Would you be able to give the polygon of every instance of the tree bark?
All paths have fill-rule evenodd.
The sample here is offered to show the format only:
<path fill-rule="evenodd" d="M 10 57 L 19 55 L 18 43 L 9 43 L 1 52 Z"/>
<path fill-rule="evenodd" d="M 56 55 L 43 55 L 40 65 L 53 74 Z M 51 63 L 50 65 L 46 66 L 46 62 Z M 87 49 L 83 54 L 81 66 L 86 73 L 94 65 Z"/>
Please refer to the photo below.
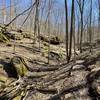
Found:
<path fill-rule="evenodd" d="M 71 15 L 71 21 L 70 34 L 70 38 L 69 51 L 69 59 L 68 60 L 72 59 L 71 58 L 72 52 L 72 39 L 74 28 L 74 0 L 72 0 L 72 4 Z"/>
<path fill-rule="evenodd" d="M 69 60 L 68 51 L 68 38 L 69 40 L 68 35 L 68 9 L 67 4 L 67 0 L 65 0 L 65 8 L 66 20 L 66 29 L 65 27 L 66 31 L 66 58 L 68 63 L 69 61 L 68 58 Z"/>

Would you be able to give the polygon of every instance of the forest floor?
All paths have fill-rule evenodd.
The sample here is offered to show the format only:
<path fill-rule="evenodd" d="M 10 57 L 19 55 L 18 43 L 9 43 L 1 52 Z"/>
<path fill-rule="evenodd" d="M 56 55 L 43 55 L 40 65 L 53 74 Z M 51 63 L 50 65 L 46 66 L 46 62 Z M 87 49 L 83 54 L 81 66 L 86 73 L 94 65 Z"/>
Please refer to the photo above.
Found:
<path fill-rule="evenodd" d="M 58 46 L 54 45 L 50 45 L 51 49 L 50 50 L 52 51 L 50 55 L 50 64 L 46 63 L 48 62 L 48 47 L 47 43 L 41 42 L 40 50 L 38 41 L 33 47 L 32 40 L 32 39 L 23 38 L 22 40 L 16 40 L 15 44 L 13 39 L 8 44 L 2 43 L 0 43 L 0 100 L 100 100 L 100 47 L 93 49 L 93 50 L 92 54 L 87 51 L 84 53 L 80 54 L 76 56 L 76 61 L 72 60 L 69 64 L 64 60 L 65 56 L 65 50 L 63 44 Z M 25 63 L 21 62 L 29 68 L 28 72 L 20 80 L 15 77 L 15 73 L 14 70 L 10 70 L 12 66 L 10 64 L 13 58 L 19 59 L 17 58 L 19 57 L 23 58 Z M 13 62 L 12 63 L 17 64 L 17 61 Z M 15 51 L 14 48 L 14 44 L 15 46 Z M 22 65 L 21 63 L 20 68 Z"/>

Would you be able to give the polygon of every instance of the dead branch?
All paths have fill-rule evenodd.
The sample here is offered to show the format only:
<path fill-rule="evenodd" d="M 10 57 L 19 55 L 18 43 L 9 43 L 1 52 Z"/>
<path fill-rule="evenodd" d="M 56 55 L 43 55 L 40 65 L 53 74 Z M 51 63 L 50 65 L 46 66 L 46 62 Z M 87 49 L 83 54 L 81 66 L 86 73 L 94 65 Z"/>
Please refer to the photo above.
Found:
<path fill-rule="evenodd" d="M 17 19 L 17 18 L 25 13 L 35 6 L 36 2 L 34 2 L 33 5 L 32 5 L 27 9 L 23 11 L 23 12 L 19 14 L 14 18 L 7 24 L 6 23 L 6 28 L 8 26 Z"/>

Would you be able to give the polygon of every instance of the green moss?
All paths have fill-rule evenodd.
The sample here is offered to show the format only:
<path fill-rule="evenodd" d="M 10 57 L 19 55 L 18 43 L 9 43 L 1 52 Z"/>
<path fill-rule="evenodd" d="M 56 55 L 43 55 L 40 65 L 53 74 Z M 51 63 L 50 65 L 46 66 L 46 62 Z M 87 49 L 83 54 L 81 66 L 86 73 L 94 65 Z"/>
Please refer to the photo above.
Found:
<path fill-rule="evenodd" d="M 63 55 L 63 51 L 64 50 L 60 49 L 59 54 L 60 58 L 63 58 L 64 54 Z"/>
<path fill-rule="evenodd" d="M 10 40 L 6 37 L 8 36 L 6 36 L 2 33 L 0 31 L 0 41 L 3 42 L 8 42 Z"/>
<path fill-rule="evenodd" d="M 14 99 L 13 97 L 13 100 L 21 100 L 22 96 L 20 95 L 18 97 L 17 95 Z"/>
<path fill-rule="evenodd" d="M 24 59 L 20 57 L 15 56 L 11 61 L 11 62 L 13 66 L 13 68 L 14 66 L 17 72 L 17 75 L 20 76 L 24 76 L 28 71 L 28 70 L 25 63 Z"/>
<path fill-rule="evenodd" d="M 7 77 L 3 75 L 0 75 L 0 81 L 2 82 L 6 82 L 7 81 Z"/>
<path fill-rule="evenodd" d="M 23 77 L 28 71 L 25 65 L 21 62 L 20 73 L 21 71 L 22 75 Z"/>

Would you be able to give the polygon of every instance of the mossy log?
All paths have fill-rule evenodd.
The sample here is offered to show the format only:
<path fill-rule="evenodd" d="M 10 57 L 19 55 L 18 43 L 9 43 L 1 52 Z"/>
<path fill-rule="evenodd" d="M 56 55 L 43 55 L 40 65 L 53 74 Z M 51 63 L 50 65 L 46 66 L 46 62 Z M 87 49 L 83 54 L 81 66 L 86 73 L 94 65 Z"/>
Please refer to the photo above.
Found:
<path fill-rule="evenodd" d="M 17 79 L 20 75 L 22 77 L 28 72 L 28 68 L 27 65 L 22 57 L 16 56 L 14 56 L 11 60 L 11 62 L 10 62 L 13 67 L 14 67 L 16 72 L 17 72 Z"/>

